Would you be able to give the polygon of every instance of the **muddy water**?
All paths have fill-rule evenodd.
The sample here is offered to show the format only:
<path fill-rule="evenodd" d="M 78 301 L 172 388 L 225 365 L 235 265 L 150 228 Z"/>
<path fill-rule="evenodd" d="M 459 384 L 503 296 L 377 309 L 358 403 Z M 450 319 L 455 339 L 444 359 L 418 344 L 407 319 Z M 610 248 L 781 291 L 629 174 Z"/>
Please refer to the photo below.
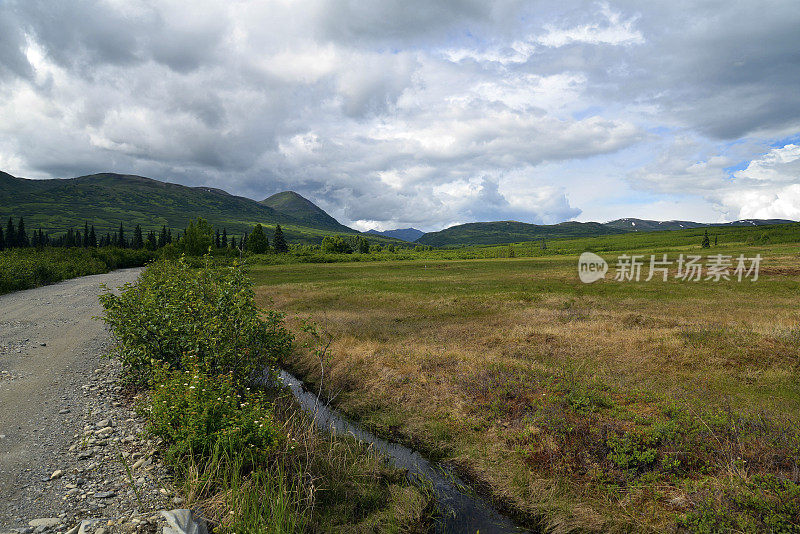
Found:
<path fill-rule="evenodd" d="M 407 470 L 412 477 L 417 477 L 427 482 L 431 487 L 437 499 L 441 513 L 438 524 L 437 531 L 441 533 L 453 534 L 458 533 L 517 533 L 529 531 L 515 525 L 510 519 L 502 515 L 485 500 L 471 492 L 466 484 L 449 469 L 428 461 L 417 452 L 404 446 L 382 439 L 352 423 L 322 403 L 318 403 L 316 395 L 304 389 L 301 381 L 288 373 L 281 371 L 280 376 L 284 384 L 288 386 L 304 410 L 313 416 L 316 424 L 320 428 L 342 434 L 350 434 L 363 443 L 368 443 L 387 456 L 395 466 Z"/>

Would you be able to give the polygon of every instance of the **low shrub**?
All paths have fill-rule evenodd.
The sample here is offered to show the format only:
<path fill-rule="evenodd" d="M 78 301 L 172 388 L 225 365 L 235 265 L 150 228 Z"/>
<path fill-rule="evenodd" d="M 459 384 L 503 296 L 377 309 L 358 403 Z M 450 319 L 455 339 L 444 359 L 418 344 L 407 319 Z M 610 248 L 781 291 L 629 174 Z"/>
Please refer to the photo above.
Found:
<path fill-rule="evenodd" d="M 693 532 L 702 533 L 747 532 L 767 532 L 793 534 L 800 533 L 800 485 L 786 479 L 767 474 L 753 476 L 749 480 L 739 479 L 732 482 L 715 496 L 708 495 L 699 502 L 694 509 L 679 521 L 680 526 Z"/>
<path fill-rule="evenodd" d="M 171 369 L 186 370 L 189 362 L 185 361 L 185 354 L 192 354 L 192 365 L 197 365 L 200 372 L 209 376 L 228 375 L 237 386 L 246 385 L 261 377 L 279 358 L 290 350 L 292 337 L 283 325 L 283 315 L 273 311 L 263 313 L 256 307 L 250 283 L 240 266 L 216 267 L 208 259 L 203 267 L 196 270 L 180 259 L 175 262 L 165 260 L 152 264 L 140 277 L 136 284 L 127 286 L 119 296 L 109 291 L 100 296 L 105 311 L 104 320 L 110 325 L 116 339 L 116 349 L 122 361 L 125 381 L 136 388 L 145 388 L 151 378 L 154 365 L 167 364 Z"/>
<path fill-rule="evenodd" d="M 282 437 L 273 422 L 272 405 L 261 392 L 251 392 L 245 388 L 244 395 L 236 388 L 230 374 L 212 377 L 200 370 L 200 365 L 194 363 L 186 370 L 172 369 L 166 365 L 156 369 L 153 374 L 151 400 L 147 415 L 149 421 L 148 430 L 153 434 L 162 438 L 167 445 L 166 459 L 172 463 L 185 460 L 188 456 L 207 457 L 214 453 L 240 457 L 243 468 L 248 470 L 265 461 Z"/>
<path fill-rule="evenodd" d="M 104 273 L 118 268 L 139 267 L 153 260 L 155 254 L 149 251 L 112 248 L 66 248 L 46 247 L 14 249 L 0 252 L 0 294 L 42 286 L 81 276 Z"/>
<path fill-rule="evenodd" d="M 292 337 L 284 327 L 282 314 L 261 311 L 254 305 L 254 295 L 240 266 L 214 266 L 209 258 L 197 269 L 182 260 L 152 263 L 135 284 L 125 287 L 119 296 L 109 291 L 101 296 L 106 320 L 116 337 L 116 351 L 123 364 L 124 380 L 142 390 L 149 433 L 162 439 L 164 457 L 175 471 L 177 484 L 183 487 L 188 505 L 203 509 L 212 520 L 217 533 L 306 532 L 337 532 L 346 529 L 355 532 L 408 532 L 429 519 L 432 497 L 411 486 L 402 471 L 390 467 L 384 459 L 354 439 L 316 434 L 312 420 L 299 416 L 289 394 L 271 386 L 278 380 L 261 380 L 272 366 L 291 349 Z"/>

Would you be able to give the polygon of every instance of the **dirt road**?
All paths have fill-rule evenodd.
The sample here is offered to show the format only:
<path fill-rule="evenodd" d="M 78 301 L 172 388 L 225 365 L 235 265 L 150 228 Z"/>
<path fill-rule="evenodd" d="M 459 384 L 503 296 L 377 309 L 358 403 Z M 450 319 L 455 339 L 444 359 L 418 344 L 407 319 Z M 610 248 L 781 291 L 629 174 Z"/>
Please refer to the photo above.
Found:
<path fill-rule="evenodd" d="M 112 289 L 136 279 L 141 269 L 128 269 L 70 280 L 58 284 L 0 296 L 0 526 L 17 523 L 22 519 L 66 512 L 67 504 L 62 497 L 63 493 L 49 490 L 49 480 L 54 471 L 62 469 L 66 472 L 68 449 L 73 438 L 84 430 L 84 415 L 102 411 L 103 404 L 91 406 L 84 392 L 96 369 L 104 365 L 102 355 L 108 351 L 109 336 L 103 323 L 92 318 L 101 314 L 98 298 L 101 282 Z"/>

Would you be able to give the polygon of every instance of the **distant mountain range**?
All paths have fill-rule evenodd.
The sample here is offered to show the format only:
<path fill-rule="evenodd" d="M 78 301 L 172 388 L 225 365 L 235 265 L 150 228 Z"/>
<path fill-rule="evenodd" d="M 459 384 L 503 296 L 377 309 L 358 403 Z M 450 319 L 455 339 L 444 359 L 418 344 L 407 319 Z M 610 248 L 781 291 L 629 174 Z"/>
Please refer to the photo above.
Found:
<path fill-rule="evenodd" d="M 540 225 L 511 221 L 469 223 L 453 226 L 440 231 L 427 233 L 418 239 L 417 243 L 436 246 L 464 245 L 468 244 L 483 245 L 529 241 L 544 238 L 556 238 L 583 237 L 624 233 L 624 230 L 608 227 L 602 224 L 594 222 L 581 223 L 572 221 L 551 225 Z"/>
<path fill-rule="evenodd" d="M 604 223 L 588 222 L 584 223 L 571 221 L 550 225 L 540 225 L 511 221 L 469 223 L 450 227 L 440 231 L 427 233 L 417 239 L 417 243 L 442 246 L 487 245 L 547 239 L 596 236 L 634 232 L 644 232 L 678 230 L 703 227 L 754 226 L 792 223 L 795 221 L 780 219 L 749 219 L 723 223 L 700 223 L 688 221 L 659 221 L 630 218 L 625 218 Z"/>
<path fill-rule="evenodd" d="M 343 225 L 309 200 L 292 191 L 277 193 L 259 202 L 210 187 L 189 187 L 133 175 L 103 173 L 67 179 L 33 180 L 18 178 L 0 171 L 0 223 L 11 217 L 24 217 L 29 230 L 41 228 L 46 232 L 57 233 L 82 226 L 86 220 L 100 233 L 115 231 L 121 223 L 129 228 L 139 223 L 145 230 L 159 228 L 163 225 L 180 231 L 192 219 L 202 217 L 218 228 L 227 228 L 229 234 L 240 234 L 249 231 L 257 223 L 268 226 L 281 224 L 288 239 L 297 242 L 318 243 L 325 236 L 333 233 L 360 235 L 357 231 Z M 371 240 L 386 243 L 404 241 L 436 246 L 488 245 L 546 239 L 599 236 L 633 232 L 648 232 L 720 226 L 754 226 L 793 223 L 783 219 L 749 219 L 723 223 L 700 223 L 689 221 L 660 221 L 624 218 L 604 223 L 571 221 L 550 225 L 539 225 L 512 221 L 480 222 L 457 225 L 435 232 L 424 233 L 414 228 L 366 232 Z"/>
<path fill-rule="evenodd" d="M 793 223 L 794 221 L 782 219 L 748 219 L 722 223 L 700 223 L 689 221 L 663 221 L 647 220 L 631 218 L 624 218 L 604 223 L 605 226 L 626 231 L 648 231 L 679 230 L 689 228 L 724 226 L 754 226 L 769 225 Z"/>
<path fill-rule="evenodd" d="M 383 231 L 379 231 L 374 229 L 366 231 L 367 234 L 379 235 L 402 240 L 408 242 L 414 242 L 426 233 L 414 228 L 406 228 L 404 229 L 399 229 Z"/>

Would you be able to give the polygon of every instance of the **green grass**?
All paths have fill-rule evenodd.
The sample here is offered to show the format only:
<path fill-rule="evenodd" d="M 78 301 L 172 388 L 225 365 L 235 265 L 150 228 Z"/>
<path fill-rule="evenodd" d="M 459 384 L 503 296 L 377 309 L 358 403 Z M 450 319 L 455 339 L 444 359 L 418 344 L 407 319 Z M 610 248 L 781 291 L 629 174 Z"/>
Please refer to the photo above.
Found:
<path fill-rule="evenodd" d="M 288 313 L 294 326 L 309 315 L 334 337 L 326 380 L 337 407 L 372 430 L 411 445 L 452 464 L 469 479 L 500 497 L 533 523 L 542 519 L 555 529 L 660 531 L 680 527 L 700 531 L 796 529 L 800 523 L 797 513 L 800 457 L 800 304 L 799 224 L 770 227 L 719 229 L 719 246 L 700 250 L 703 229 L 550 241 L 545 252 L 535 243 L 514 245 L 512 259 L 507 246 L 408 253 L 405 260 L 316 264 L 250 265 L 260 302 Z M 641 254 L 690 254 L 763 255 L 759 281 L 685 281 L 615 282 L 613 262 L 606 280 L 588 285 L 577 280 L 577 255 L 590 248 L 611 261 L 621 252 Z M 317 363 L 302 351 L 296 351 L 283 362 L 312 385 L 319 380 Z"/>

